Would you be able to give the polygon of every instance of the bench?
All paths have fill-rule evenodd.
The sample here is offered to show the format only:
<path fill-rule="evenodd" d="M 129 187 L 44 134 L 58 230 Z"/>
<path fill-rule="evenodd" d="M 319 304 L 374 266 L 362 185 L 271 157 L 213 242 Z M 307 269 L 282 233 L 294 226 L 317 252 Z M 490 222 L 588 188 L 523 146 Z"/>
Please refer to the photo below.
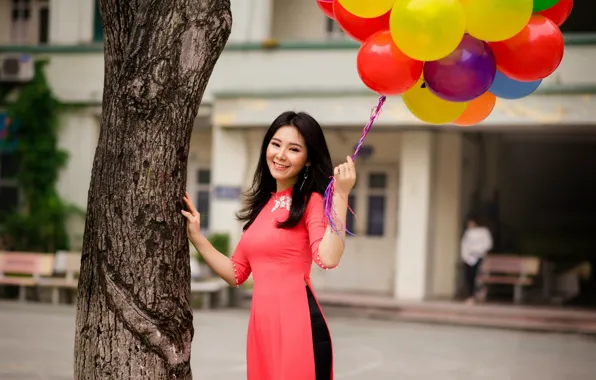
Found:
<path fill-rule="evenodd" d="M 229 284 L 219 277 L 207 279 L 202 280 L 192 281 L 190 285 L 191 295 L 196 294 L 201 294 L 201 309 L 206 310 L 211 308 L 212 301 L 213 297 L 217 297 L 217 306 L 220 307 L 228 306 L 229 302 Z"/>
<path fill-rule="evenodd" d="M 54 255 L 45 253 L 15 252 L 0 252 L 0 286 L 12 285 L 19 287 L 19 301 L 26 301 L 26 288 L 36 288 L 41 280 L 52 276 L 53 271 Z"/>
<path fill-rule="evenodd" d="M 513 299 L 515 304 L 520 304 L 523 300 L 523 288 L 533 285 L 540 268 L 540 260 L 536 257 L 526 257 L 514 255 L 493 255 L 486 256 L 481 264 L 477 278 L 477 284 L 485 295 L 487 285 L 495 284 L 500 285 L 511 285 L 514 289 Z"/>
<path fill-rule="evenodd" d="M 60 301 L 61 290 L 65 290 L 72 292 L 76 290 L 78 286 L 78 279 L 80 272 L 81 253 L 79 252 L 57 251 L 54 257 L 53 273 L 53 277 L 48 277 L 40 278 L 38 282 L 39 286 L 42 287 L 51 288 L 52 292 L 52 303 L 57 305 Z"/>
<path fill-rule="evenodd" d="M 58 251 L 57 254 L 20 252 L 0 252 L 0 285 L 15 285 L 19 287 L 19 301 L 26 301 L 26 288 L 50 288 L 52 292 L 52 304 L 59 304 L 61 290 L 76 290 L 78 286 L 78 280 L 80 269 L 81 254 L 77 252 Z M 202 309 L 210 309 L 213 297 L 217 297 L 217 306 L 221 307 L 229 305 L 229 284 L 219 277 L 205 279 L 191 280 L 191 294 L 201 294 Z"/>

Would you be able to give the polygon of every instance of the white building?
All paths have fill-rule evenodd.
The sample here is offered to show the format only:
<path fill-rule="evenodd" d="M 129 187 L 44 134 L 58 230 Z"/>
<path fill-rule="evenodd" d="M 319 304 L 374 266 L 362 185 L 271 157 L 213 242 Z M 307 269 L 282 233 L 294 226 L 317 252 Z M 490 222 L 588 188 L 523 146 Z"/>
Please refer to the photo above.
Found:
<path fill-rule="evenodd" d="M 391 295 L 404 301 L 451 297 L 456 293 L 459 245 L 464 215 L 471 210 L 475 199 L 490 201 L 497 190 L 500 195 L 500 224 L 516 229 L 548 216 L 535 214 L 526 206 L 535 196 L 517 196 L 529 186 L 522 183 L 524 170 L 532 172 L 538 167 L 523 155 L 530 150 L 539 161 L 545 145 L 557 148 L 564 139 L 576 148 L 596 136 L 586 132 L 596 124 L 596 78 L 590 71 L 596 58 L 596 33 L 596 25 L 588 19 L 595 9 L 589 0 L 578 0 L 569 28 L 587 33 L 568 36 L 565 58 L 557 72 L 544 82 L 538 93 L 517 102 L 500 101 L 490 119 L 475 128 L 432 127 L 418 123 L 405 107 L 400 97 L 389 98 L 381 117 L 365 142 L 371 153 L 358 162 L 359 180 L 351 200 L 358 217 L 354 229 L 358 236 L 349 238 L 341 267 L 333 271 L 312 270 L 315 283 L 321 289 Z M 288 109 L 308 111 L 323 124 L 334 159 L 340 161 L 350 154 L 378 98 L 362 85 L 355 69 L 356 45 L 344 38 L 336 26 L 328 21 L 313 0 L 232 0 L 234 22 L 232 36 L 214 71 L 196 122 L 189 161 L 188 188 L 209 218 L 210 232 L 230 232 L 237 242 L 241 230 L 233 215 L 240 207 L 238 192 L 250 183 L 263 133 L 277 114 Z M 94 152 L 98 135 L 103 79 L 102 35 L 94 0 L 0 0 L 0 53 L 27 53 L 51 58 L 47 76 L 60 100 L 87 106 L 63 116 L 61 144 L 70 154 L 69 164 L 60 177 L 59 189 L 63 197 L 85 208 Z M 271 39 L 281 42 L 276 48 L 264 48 L 261 43 Z M 80 231 L 72 243 L 80 244 Z M 26 8 L 28 16 L 14 11 Z"/>

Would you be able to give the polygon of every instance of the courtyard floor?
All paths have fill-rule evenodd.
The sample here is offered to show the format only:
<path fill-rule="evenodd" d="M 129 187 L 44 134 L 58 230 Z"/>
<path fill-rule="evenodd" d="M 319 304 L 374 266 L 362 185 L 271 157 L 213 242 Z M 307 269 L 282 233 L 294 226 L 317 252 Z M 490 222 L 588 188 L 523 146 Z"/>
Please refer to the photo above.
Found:
<path fill-rule="evenodd" d="M 334 341 L 336 361 L 336 379 L 413 380 L 592 380 L 596 377 L 596 338 L 577 335 L 569 335 L 425 324 L 420 324 L 350 318 L 334 315 L 328 318 Z M 75 309 L 71 306 L 54 307 L 47 305 L 0 302 L 0 380 L 72 380 L 73 346 Z M 245 338 L 248 316 L 248 310 L 234 309 L 221 311 L 195 312 L 195 334 L 192 356 L 193 377 L 198 380 L 245 380 Z"/>

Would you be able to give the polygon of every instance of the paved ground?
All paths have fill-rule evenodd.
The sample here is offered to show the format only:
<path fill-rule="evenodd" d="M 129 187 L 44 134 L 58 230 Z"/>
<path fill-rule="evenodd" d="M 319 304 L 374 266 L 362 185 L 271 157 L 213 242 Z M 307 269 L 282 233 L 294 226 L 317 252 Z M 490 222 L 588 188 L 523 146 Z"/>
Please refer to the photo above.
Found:
<path fill-rule="evenodd" d="M 596 339 L 579 336 L 514 332 L 499 330 L 412 324 L 331 317 L 329 322 L 333 334 L 336 353 L 336 379 L 415 380 L 594 380 L 596 371 Z M 0 380 L 72 380 L 72 348 L 74 329 L 74 309 L 69 307 L 56 308 L 36 305 L 19 305 L 12 303 L 0 303 Z M 195 312 L 196 332 L 193 350 L 193 366 L 194 378 L 200 380 L 244 380 L 244 340 L 248 314 L 244 309 L 219 312 Z"/>

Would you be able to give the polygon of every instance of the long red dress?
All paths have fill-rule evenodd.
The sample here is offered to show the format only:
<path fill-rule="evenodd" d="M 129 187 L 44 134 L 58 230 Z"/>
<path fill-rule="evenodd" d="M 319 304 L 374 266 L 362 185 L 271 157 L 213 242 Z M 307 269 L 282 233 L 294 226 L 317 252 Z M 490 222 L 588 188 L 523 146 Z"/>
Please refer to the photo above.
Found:
<path fill-rule="evenodd" d="M 276 223 L 287 219 L 291 203 L 291 189 L 274 194 L 250 227 L 244 233 L 232 257 L 237 285 L 242 284 L 252 272 L 254 284 L 247 338 L 247 380 L 315 380 L 315 365 L 310 316 L 305 284 L 312 290 L 310 279 L 312 259 L 323 269 L 329 269 L 322 264 L 318 254 L 318 248 L 326 229 L 326 223 L 324 218 L 323 197 L 317 193 L 312 194 L 306 208 L 303 218 L 297 226 L 291 229 L 278 229 Z M 333 369 L 331 369 L 331 379 L 333 379 Z"/>

